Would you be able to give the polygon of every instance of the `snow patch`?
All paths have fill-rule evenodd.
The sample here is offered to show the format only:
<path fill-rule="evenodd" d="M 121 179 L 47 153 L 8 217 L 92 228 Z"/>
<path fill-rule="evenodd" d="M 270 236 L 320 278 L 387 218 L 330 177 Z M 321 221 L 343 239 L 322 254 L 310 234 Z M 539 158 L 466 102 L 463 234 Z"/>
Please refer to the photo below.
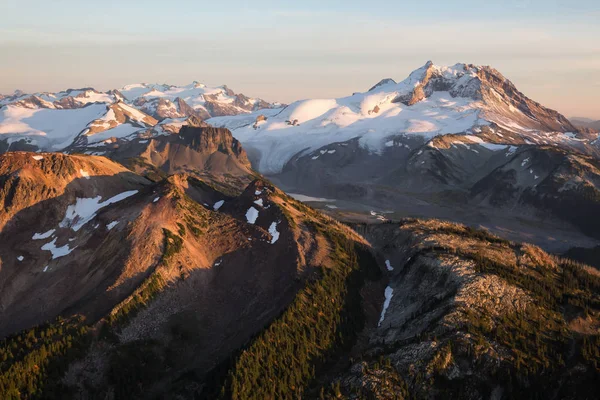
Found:
<path fill-rule="evenodd" d="M 120 221 L 114 221 L 110 223 L 106 226 L 108 230 L 112 230 L 119 222 Z"/>
<path fill-rule="evenodd" d="M 388 271 L 391 271 L 395 269 L 391 266 L 391 264 L 389 260 L 385 260 L 385 264 Z"/>
<path fill-rule="evenodd" d="M 68 206 L 65 216 L 59 225 L 62 228 L 70 227 L 73 231 L 77 231 L 96 216 L 96 214 L 100 209 L 112 204 L 123 200 L 138 193 L 138 189 L 121 193 L 101 203 L 101 195 L 94 198 L 77 198 L 75 204 Z"/>
<path fill-rule="evenodd" d="M 287 193 L 288 195 L 296 200 L 304 202 L 334 202 L 337 200 L 332 199 L 320 198 L 308 196 L 300 194 L 291 193 Z"/>
<path fill-rule="evenodd" d="M 381 325 L 384 320 L 386 312 L 390 304 L 391 300 L 393 296 L 393 289 L 389 286 L 387 286 L 384 293 L 385 299 L 378 326 L 382 326 Z"/>
<path fill-rule="evenodd" d="M 55 242 L 56 244 L 57 238 L 53 238 L 55 239 L 51 242 L 47 243 L 41 247 L 41 250 L 50 251 L 52 254 L 52 259 L 56 259 L 67 255 L 71 253 L 75 248 L 71 249 L 69 249 L 69 245 L 67 244 L 61 247 L 56 247 Z"/>
<path fill-rule="evenodd" d="M 248 223 L 253 224 L 255 223 L 258 217 L 259 213 L 259 211 L 253 207 L 250 207 L 246 213 L 246 215 L 245 215 L 248 222 Z"/>
<path fill-rule="evenodd" d="M 261 198 L 262 199 L 255 200 L 254 203 L 262 207 L 263 205 L 263 199 Z"/>
<path fill-rule="evenodd" d="M 274 244 L 279 238 L 280 234 L 277 230 L 277 222 L 273 222 L 270 226 L 268 230 L 272 237 L 271 242 L 269 243 Z"/>
<path fill-rule="evenodd" d="M 214 205 L 213 208 L 215 211 L 219 210 L 224 203 L 224 200 L 219 200 L 221 201 L 217 201 Z"/>
<path fill-rule="evenodd" d="M 55 230 L 56 229 L 52 229 L 44 233 L 35 233 L 32 238 L 34 240 L 39 240 L 46 239 L 50 237 L 54 234 Z"/>

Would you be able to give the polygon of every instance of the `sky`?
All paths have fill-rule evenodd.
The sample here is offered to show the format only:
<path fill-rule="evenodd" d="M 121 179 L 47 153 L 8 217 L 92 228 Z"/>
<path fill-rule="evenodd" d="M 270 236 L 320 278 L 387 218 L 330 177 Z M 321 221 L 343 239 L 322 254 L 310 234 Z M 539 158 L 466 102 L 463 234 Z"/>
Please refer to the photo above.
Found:
<path fill-rule="evenodd" d="M 383 78 L 403 79 L 413 70 L 431 60 L 438 65 L 450 65 L 460 62 L 494 66 L 530 98 L 566 115 L 600 119 L 600 0 L 520 0 L 486 1 L 477 0 L 371 1 L 306 0 L 298 2 L 255 0 L 251 1 L 123 0 L 84 1 L 78 0 L 0 0 L 0 93 L 9 94 L 18 88 L 27 92 L 64 90 L 68 88 L 89 87 L 106 90 L 140 82 L 186 84 L 197 81 L 210 85 L 226 84 L 235 91 L 270 101 L 290 102 L 301 99 L 339 97 L 366 90 Z"/>

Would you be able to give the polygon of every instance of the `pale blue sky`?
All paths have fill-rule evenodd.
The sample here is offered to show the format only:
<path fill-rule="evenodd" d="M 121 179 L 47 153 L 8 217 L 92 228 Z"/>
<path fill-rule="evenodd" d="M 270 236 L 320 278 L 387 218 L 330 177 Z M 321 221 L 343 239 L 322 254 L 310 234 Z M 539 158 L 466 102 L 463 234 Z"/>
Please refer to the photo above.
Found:
<path fill-rule="evenodd" d="M 235 90 L 272 101 L 289 102 L 300 98 L 341 96 L 366 89 L 382 78 L 389 77 L 400 80 L 430 59 L 437 64 L 470 63 L 492 65 L 515 83 L 526 95 L 569 116 L 600 117 L 600 0 L 557 1 L 548 0 L 470 1 L 429 0 L 420 2 L 384 1 L 303 1 L 294 3 L 281 1 L 164 1 L 0 0 L 0 93 L 9 93 L 18 88 L 27 91 L 59 90 L 70 87 L 92 86 L 104 90 L 135 82 L 151 82 L 183 84 L 196 80 L 212 85 L 226 84 Z"/>

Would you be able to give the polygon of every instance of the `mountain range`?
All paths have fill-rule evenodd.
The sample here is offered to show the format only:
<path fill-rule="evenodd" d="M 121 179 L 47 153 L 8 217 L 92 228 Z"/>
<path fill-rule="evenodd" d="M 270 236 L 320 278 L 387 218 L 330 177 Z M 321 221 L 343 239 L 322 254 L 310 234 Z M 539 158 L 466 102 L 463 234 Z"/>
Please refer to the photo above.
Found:
<path fill-rule="evenodd" d="M 91 88 L 0 97 L 0 398 L 149 399 L 260 399 L 525 398 L 578 399 L 595 398 L 600 372 L 600 263 L 594 262 L 600 239 L 600 135 L 528 98 L 494 68 L 469 64 L 438 66 L 428 62 L 400 82 L 385 78 L 367 90 L 343 98 L 301 100 L 285 105 L 237 94 L 225 86 L 135 84 L 101 93 Z"/>
<path fill-rule="evenodd" d="M 580 128 L 589 129 L 596 131 L 600 131 L 600 120 L 595 121 L 595 120 L 587 118 L 572 117 L 570 119 L 574 125 Z"/>

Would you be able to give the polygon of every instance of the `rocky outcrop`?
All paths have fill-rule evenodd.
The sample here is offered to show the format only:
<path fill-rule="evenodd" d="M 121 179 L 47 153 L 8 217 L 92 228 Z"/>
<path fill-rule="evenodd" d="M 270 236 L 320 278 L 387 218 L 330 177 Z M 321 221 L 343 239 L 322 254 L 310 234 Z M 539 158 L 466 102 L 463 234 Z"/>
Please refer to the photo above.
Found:
<path fill-rule="evenodd" d="M 32 95 L 13 104 L 17 107 L 20 107 L 32 109 L 41 108 L 56 108 L 55 104 L 51 102 L 44 100 L 38 96 Z M 63 107 L 60 104 L 58 105 Z"/>
<path fill-rule="evenodd" d="M 192 149 L 204 154 L 211 154 L 216 152 L 220 152 L 224 154 L 235 156 L 241 163 L 249 167 L 250 165 L 246 153 L 243 149 L 239 141 L 234 138 L 228 129 L 209 127 L 183 126 L 180 131 L 179 135 L 185 145 Z"/>
<path fill-rule="evenodd" d="M 556 111 L 545 107 L 527 97 L 514 86 L 514 84 L 507 79 L 498 71 L 491 67 L 486 66 L 477 69 L 477 76 L 480 82 L 480 88 L 479 93 L 484 102 L 489 106 L 498 108 L 502 106 L 498 103 L 498 95 L 503 102 L 517 109 L 528 117 L 537 122 L 535 128 L 546 131 L 572 132 L 576 132 L 577 128 L 565 117 Z M 514 114 L 506 114 L 507 116 L 514 115 Z M 505 108 L 504 103 L 501 108 Z"/>
<path fill-rule="evenodd" d="M 186 121 L 186 125 L 192 127 L 211 127 L 211 125 L 207 123 L 199 117 L 195 115 L 191 115 Z"/>
<path fill-rule="evenodd" d="M 172 101 L 168 99 L 157 97 L 148 99 L 144 97 L 140 97 L 134 101 L 134 105 L 144 112 L 159 120 L 182 118 L 193 116 L 203 119 L 211 118 L 210 115 L 202 108 L 195 110 L 179 97 Z"/>
<path fill-rule="evenodd" d="M 476 66 L 472 64 L 458 64 L 452 67 L 451 73 L 444 67 L 437 67 L 429 60 L 425 66 L 410 75 L 415 81 L 414 88 L 408 92 L 401 94 L 391 102 L 395 103 L 400 102 L 408 106 L 413 105 L 430 96 L 435 92 L 447 91 L 454 97 L 465 97 L 482 101 L 484 105 L 483 111 L 494 114 L 494 118 L 504 117 L 525 127 L 547 131 L 576 132 L 577 128 L 566 118 L 556 111 L 549 109 L 528 98 L 497 70 L 488 66 Z M 519 110 L 521 115 L 515 114 L 513 110 Z"/>
<path fill-rule="evenodd" d="M 373 86 L 368 90 L 369 92 L 374 90 L 375 89 L 384 85 L 391 84 L 396 84 L 396 83 L 393 79 L 389 78 L 384 78 L 386 79 L 383 79 Z"/>
<path fill-rule="evenodd" d="M 398 398 L 438 398 L 479 399 L 493 392 L 499 398 L 524 397 L 540 395 L 585 399 L 593 389 L 598 370 L 594 366 L 598 353 L 590 358 L 573 343 L 583 343 L 592 338 L 581 338 L 579 325 L 571 323 L 583 312 L 581 308 L 564 313 L 562 308 L 568 301 L 561 294 L 574 294 L 591 282 L 600 283 L 599 274 L 588 267 L 548 255 L 538 248 L 506 241 L 485 232 L 441 221 L 405 220 L 398 224 L 357 226 L 376 249 L 380 249 L 381 264 L 387 265 L 387 284 L 385 300 L 378 323 L 365 330 L 364 337 L 352 350 L 354 360 L 347 364 L 346 371 L 322 385 L 332 396 L 324 398 L 387 399 L 392 388 Z M 563 285 L 560 277 L 572 273 L 581 277 L 570 285 Z M 585 322 L 591 326 L 598 322 L 599 314 L 594 310 Z M 597 287 L 589 295 L 597 297 Z"/>

